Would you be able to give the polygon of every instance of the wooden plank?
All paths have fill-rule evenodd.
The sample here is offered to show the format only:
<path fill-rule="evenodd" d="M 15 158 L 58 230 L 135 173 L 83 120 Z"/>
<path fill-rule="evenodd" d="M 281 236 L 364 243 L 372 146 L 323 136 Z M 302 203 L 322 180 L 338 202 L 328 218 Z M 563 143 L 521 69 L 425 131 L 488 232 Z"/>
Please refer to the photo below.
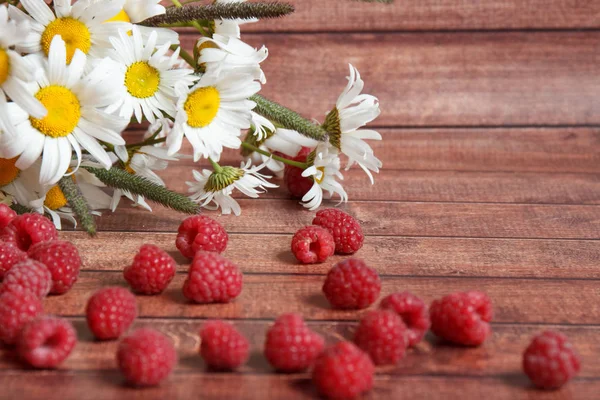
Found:
<path fill-rule="evenodd" d="M 481 239 L 379 237 L 367 237 L 364 247 L 355 255 L 366 260 L 382 275 L 510 277 L 559 278 L 600 278 L 597 262 L 600 256 L 600 241 Z M 177 250 L 175 244 L 176 233 L 139 233 L 101 232 L 94 241 L 82 232 L 61 232 L 60 237 L 76 244 L 82 256 L 85 270 L 120 271 L 130 263 L 141 245 L 145 243 L 156 244 L 174 257 L 181 272 L 187 271 L 189 263 Z M 346 257 L 336 255 L 323 264 L 306 265 L 298 264 L 290 251 L 291 235 L 259 235 L 231 234 L 229 238 L 229 243 L 224 255 L 235 263 L 244 267 L 245 272 L 260 273 L 326 274 L 332 265 Z M 118 244 L 119 251 L 115 252 L 112 244 Z M 256 246 L 257 243 L 268 243 L 268 246 Z"/>
<path fill-rule="evenodd" d="M 382 281 L 382 296 L 398 291 L 407 290 L 421 296 L 428 302 L 451 292 L 477 289 L 487 292 L 493 301 L 496 315 L 493 321 L 507 323 L 596 324 L 600 323 L 600 295 L 598 280 L 571 280 L 472 278 L 385 277 Z M 181 291 L 185 275 L 177 274 L 163 295 L 138 297 L 140 315 L 151 317 L 196 318 L 270 319 L 286 312 L 298 312 L 307 319 L 324 320 L 356 320 L 365 312 L 331 310 L 321 291 L 324 276 L 290 275 L 245 275 L 243 293 L 233 303 L 210 305 L 193 305 L 186 300 Z M 82 272 L 78 282 L 66 295 L 49 297 L 45 301 L 45 309 L 47 313 L 71 316 L 84 315 L 86 301 L 94 291 L 106 286 L 126 286 L 121 272 Z"/>

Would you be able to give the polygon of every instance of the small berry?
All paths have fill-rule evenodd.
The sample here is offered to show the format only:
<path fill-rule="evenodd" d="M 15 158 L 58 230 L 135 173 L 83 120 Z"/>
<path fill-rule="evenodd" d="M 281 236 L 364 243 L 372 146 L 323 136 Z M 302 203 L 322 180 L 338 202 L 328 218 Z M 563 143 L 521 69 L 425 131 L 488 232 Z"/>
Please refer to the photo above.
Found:
<path fill-rule="evenodd" d="M 333 238 L 327 229 L 317 226 L 308 226 L 298 230 L 292 239 L 291 245 L 291 249 L 296 258 L 303 264 L 311 264 L 326 261 L 328 257 L 333 256 L 335 249 L 335 244 Z"/>
<path fill-rule="evenodd" d="M 53 317 L 42 317 L 28 323 L 23 329 L 18 339 L 17 346 L 19 355 L 30 365 L 36 368 L 55 368 L 63 362 L 71 353 L 77 342 L 77 334 L 72 324 L 65 319 Z"/>
<path fill-rule="evenodd" d="M 490 334 L 491 330 L 489 323 L 492 319 L 493 313 L 491 301 L 485 293 L 476 291 L 454 293 L 446 296 L 441 299 L 434 300 L 430 307 L 431 329 L 434 334 L 447 341 L 457 344 L 468 346 L 477 346 L 483 343 Z"/>
<path fill-rule="evenodd" d="M 77 249 L 72 243 L 64 241 L 54 240 L 54 241 L 38 243 L 32 246 L 27 253 L 29 257 L 44 264 L 51 273 L 53 282 L 50 294 L 62 294 L 67 292 L 78 279 L 81 265 L 81 260 Z"/>
<path fill-rule="evenodd" d="M 211 252 L 222 253 L 226 248 L 228 240 L 228 235 L 224 228 L 216 221 L 206 216 L 200 215 L 196 215 L 185 219 L 179 227 L 176 242 L 176 246 L 184 257 L 192 259 L 197 251 L 207 251 Z"/>
<path fill-rule="evenodd" d="M 0 340 L 6 344 L 10 345 L 15 343 L 19 334 L 25 325 L 43 312 L 43 307 L 39 298 L 29 291 L 18 291 L 8 290 L 0 295 Z"/>
<path fill-rule="evenodd" d="M 277 318 L 274 325 L 267 332 L 265 344 L 265 357 L 276 370 L 284 372 L 300 372 L 309 368 L 314 362 L 316 358 L 322 351 L 324 347 L 324 340 L 322 336 L 309 329 L 300 315 L 296 314 L 284 314 Z"/>
<path fill-rule="evenodd" d="M 237 297 L 242 292 L 242 274 L 238 267 L 228 260 L 216 253 L 199 251 L 195 256 L 189 269 L 188 276 L 184 283 L 183 289 L 183 293 L 185 297 L 197 303 L 225 303 Z"/>
<path fill-rule="evenodd" d="M 135 296 L 129 290 L 119 287 L 108 287 L 99 290 L 89 299 L 86 309 L 86 316 L 88 327 L 97 339 L 104 340 L 115 339 L 119 337 L 130 327 L 137 315 L 137 308 Z"/>
<path fill-rule="evenodd" d="M 9 241 L 15 243 L 23 251 L 28 251 L 31 246 L 38 243 L 57 239 L 58 234 L 54 225 L 51 221 L 42 215 L 35 213 L 29 213 L 16 216 L 2 231 L 0 235 L 0 240 Z"/>
<path fill-rule="evenodd" d="M 368 353 L 375 365 L 390 365 L 397 364 L 404 356 L 407 348 L 406 335 L 406 327 L 402 320 L 397 314 L 392 311 L 386 310 L 376 310 L 370 312 L 364 316 L 360 322 L 356 331 L 354 341 L 360 349 Z"/>
<path fill-rule="evenodd" d="M 169 338 L 163 334 L 153 329 L 147 328 L 142 328 L 135 331 L 121 341 L 118 348 L 117 355 L 117 360 L 119 368 L 126 379 L 130 384 L 138 386 L 155 386 L 168 377 L 171 372 L 177 363 L 177 354 L 173 344 Z"/>
<path fill-rule="evenodd" d="M 17 215 L 17 213 L 11 209 L 8 205 L 1 203 L 0 204 L 0 231 L 2 231 Z"/>
<path fill-rule="evenodd" d="M 312 376 L 313 383 L 321 394 L 330 399 L 338 400 L 353 399 L 368 391 L 372 388 L 373 384 L 375 368 L 369 356 L 353 344 L 349 342 L 340 342 L 326 349 L 316 360 Z"/>
<path fill-rule="evenodd" d="M 406 292 L 392 294 L 386 297 L 381 301 L 380 308 L 392 310 L 401 317 L 407 328 L 407 340 L 410 347 L 417 345 L 423 338 L 430 326 L 430 321 L 428 308 L 423 300 L 411 293 Z"/>
<path fill-rule="evenodd" d="M 28 259 L 17 264 L 5 274 L 4 280 L 0 289 L 0 293 L 9 290 L 24 290 L 29 291 L 41 299 L 47 296 L 52 285 L 52 277 L 45 265 L 34 260 Z"/>
<path fill-rule="evenodd" d="M 135 292 L 149 295 L 158 294 L 165 290 L 175 275 L 176 269 L 176 264 L 172 257 L 163 250 L 156 246 L 151 244 L 144 244 L 136 255 L 131 266 L 126 267 L 124 271 L 124 277 Z"/>
<path fill-rule="evenodd" d="M 248 340 L 237 330 L 229 323 L 218 320 L 208 322 L 203 326 L 200 332 L 201 343 L 200 354 L 208 366 L 215 369 L 224 370 L 232 370 L 246 363 L 249 357 L 249 350 L 250 346 Z"/>
<path fill-rule="evenodd" d="M 337 264 L 329 271 L 323 286 L 323 291 L 328 300 L 334 308 L 345 309 L 360 309 L 368 307 L 375 302 L 379 295 L 381 290 L 381 282 L 379 276 L 375 270 L 367 266 L 362 260 L 350 258 L 343 261 Z"/>
<path fill-rule="evenodd" d="M 343 254 L 354 254 L 363 246 L 364 238 L 360 224 L 354 217 L 338 209 L 326 209 L 318 212 L 313 220 L 313 225 L 321 226 L 329 230 L 334 239 L 336 247 L 336 253 Z"/>
<path fill-rule="evenodd" d="M 526 374 L 536 386 L 542 389 L 558 389 L 579 373 L 581 367 L 579 357 L 566 336 L 557 332 L 547 331 L 536 336 L 524 352 L 523 359 L 523 367 Z"/>
<path fill-rule="evenodd" d="M 300 168 L 286 164 L 284 172 L 284 183 L 292 197 L 297 198 L 301 198 L 310 190 L 314 183 L 313 179 L 307 177 L 303 177 L 302 174 L 305 171 Z M 304 146 L 300 151 L 297 156 L 292 158 L 288 157 L 290 160 L 304 163 L 307 161 L 307 157 L 313 149 Z"/>
<path fill-rule="evenodd" d="M 5 275 L 14 265 L 27 259 L 27 253 L 19 249 L 15 243 L 11 242 L 0 242 L 0 281 L 3 280 Z"/>

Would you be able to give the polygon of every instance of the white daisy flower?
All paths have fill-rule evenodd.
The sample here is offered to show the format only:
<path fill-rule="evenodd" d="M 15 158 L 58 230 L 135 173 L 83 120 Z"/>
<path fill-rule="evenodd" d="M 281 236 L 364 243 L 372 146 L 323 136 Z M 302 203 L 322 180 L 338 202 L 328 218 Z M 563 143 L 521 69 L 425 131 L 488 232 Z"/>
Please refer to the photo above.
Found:
<path fill-rule="evenodd" d="M 241 144 L 240 138 L 241 130 L 250 128 L 251 120 L 251 110 L 255 107 L 255 103 L 247 99 L 258 92 L 261 88 L 260 83 L 254 81 L 251 75 L 233 73 L 225 74 L 218 78 L 204 74 L 197 84 L 190 88 L 185 85 L 178 86 L 179 100 L 177 106 L 177 112 L 173 129 L 167 140 L 170 156 L 180 150 L 184 134 L 192 145 L 194 150 L 194 160 L 197 161 L 202 157 L 218 161 L 224 147 L 238 149 Z"/>
<path fill-rule="evenodd" d="M 176 83 L 191 85 L 195 80 L 192 69 L 172 69 L 178 58 L 179 50 L 175 51 L 170 57 L 165 57 L 170 48 L 169 42 L 156 48 L 157 33 L 153 31 L 145 45 L 138 27 L 133 26 L 130 37 L 125 31 L 119 31 L 119 38 L 114 37 L 109 38 L 115 49 L 110 57 L 118 63 L 118 70 L 112 78 L 119 83 L 119 93 L 115 101 L 106 109 L 107 113 L 117 113 L 120 117 L 130 119 L 134 114 L 137 121 L 141 122 L 143 116 L 152 123 L 158 118 L 162 118 L 164 113 L 171 116 L 176 115 L 174 87 Z"/>
<path fill-rule="evenodd" d="M 374 120 L 380 113 L 379 102 L 377 98 L 371 95 L 361 94 L 364 84 L 357 69 L 350 65 L 350 73 L 348 84 L 338 99 L 336 106 L 328 115 L 323 126 L 330 133 L 330 143 L 348 157 L 347 170 L 355 163 L 359 165 L 369 177 L 372 184 L 374 181 L 371 171 L 378 173 L 383 163 L 376 157 L 372 149 L 364 140 L 366 139 L 381 140 L 381 135 L 374 130 L 360 129 L 361 127 Z"/>
<path fill-rule="evenodd" d="M 22 170 L 28 169 L 42 154 L 40 181 L 43 185 L 53 185 L 68 171 L 74 149 L 78 160 L 81 160 L 81 148 L 86 149 L 104 168 L 111 167 L 111 160 L 99 141 L 115 145 L 126 144 L 120 134 L 129 121 L 104 113 L 101 108 L 113 103 L 118 93 L 115 81 L 108 79 L 114 72 L 110 69 L 113 63 L 101 62 L 90 74 L 83 76 L 87 57 L 80 51 L 75 52 L 70 65 L 66 65 L 67 53 L 65 42 L 58 36 L 53 39 L 48 59 L 36 56 L 27 57 L 39 66 L 40 70 L 36 77 L 36 85 L 28 85 L 29 92 L 45 106 L 49 113 L 42 119 L 37 119 L 30 116 L 14 103 L 9 104 L 12 122 L 18 130 L 18 135 L 6 135 L 4 142 L 4 154 L 9 158 L 21 155 L 15 165 Z"/>
<path fill-rule="evenodd" d="M 314 184 L 302 199 L 303 205 L 312 211 L 318 208 L 322 202 L 323 198 L 323 191 L 328 192 L 328 197 L 333 197 L 334 194 L 338 194 L 340 198 L 340 202 L 347 202 L 348 196 L 342 186 L 335 178 L 343 180 L 343 176 L 340 171 L 340 160 L 336 150 L 327 143 L 321 143 L 315 150 L 316 155 L 311 166 L 301 174 L 305 177 L 312 177 Z"/>
<path fill-rule="evenodd" d="M 215 20 L 214 32 L 217 34 L 240 38 L 241 34 L 240 27 L 242 24 L 258 22 L 258 19 L 251 19 Z M 241 3 L 247 0 L 215 0 L 216 3 Z"/>
<path fill-rule="evenodd" d="M 264 164 L 252 168 L 249 163 L 242 163 L 240 168 L 216 166 L 215 171 L 207 170 L 200 172 L 194 170 L 193 175 L 196 181 L 186 183 L 190 186 L 189 192 L 194 194 L 189 197 L 194 201 L 200 203 L 201 206 L 212 210 L 216 210 L 220 207 L 224 215 L 233 213 L 238 217 L 241 213 L 241 209 L 237 201 L 230 196 L 235 188 L 250 198 L 258 198 L 260 193 L 264 193 L 267 188 L 276 188 L 277 186 L 267 181 L 270 176 L 264 175 L 258 172 L 266 166 Z"/>
<path fill-rule="evenodd" d="M 17 158 L 8 159 L 0 158 L 0 191 L 11 196 L 16 203 L 30 208 L 30 203 L 40 198 L 41 188 L 39 184 L 39 162 L 37 162 L 29 168 L 25 170 L 21 170 L 15 166 Z"/>

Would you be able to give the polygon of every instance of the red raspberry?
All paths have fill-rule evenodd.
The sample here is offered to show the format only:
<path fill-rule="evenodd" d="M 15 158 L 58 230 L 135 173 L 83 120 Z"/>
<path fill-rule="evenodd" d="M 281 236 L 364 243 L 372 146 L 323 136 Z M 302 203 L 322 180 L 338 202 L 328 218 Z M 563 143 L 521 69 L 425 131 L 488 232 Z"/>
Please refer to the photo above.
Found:
<path fill-rule="evenodd" d="M 135 331 L 121 341 L 118 348 L 117 355 L 117 360 L 119 368 L 129 383 L 138 386 L 153 386 L 157 385 L 166 378 L 167 378 L 177 363 L 177 354 L 173 344 L 169 338 L 163 334 L 155 330 L 148 328 L 142 328 Z"/>
<path fill-rule="evenodd" d="M 372 388 L 375 368 L 369 356 L 353 344 L 349 342 L 340 342 L 335 345 L 325 350 L 316 360 L 312 376 L 313 382 L 321 394 L 330 399 L 340 400 L 347 399 L 353 399 Z"/>
<path fill-rule="evenodd" d="M 184 257 L 192 259 L 197 251 L 207 251 L 211 252 L 222 253 L 226 248 L 228 240 L 228 235 L 224 228 L 216 221 L 206 216 L 196 215 L 185 219 L 179 227 L 176 242 L 176 246 Z"/>
<path fill-rule="evenodd" d="M 6 344 L 14 344 L 20 332 L 27 323 L 35 318 L 43 312 L 43 307 L 39 298 L 29 291 L 18 291 L 8 290 L 0 295 L 0 340 Z"/>
<path fill-rule="evenodd" d="M 368 307 L 375 302 L 379 295 L 381 290 L 381 282 L 379 276 L 375 270 L 367 266 L 362 260 L 350 258 L 338 263 L 329 271 L 323 286 L 323 291 L 328 300 L 334 308 L 345 309 L 360 309 Z"/>
<path fill-rule="evenodd" d="M 564 385 L 580 371 L 580 359 L 565 335 L 556 332 L 546 331 L 536 336 L 524 352 L 523 359 L 523 367 L 526 374 L 537 387 L 544 389 L 557 389 Z"/>
<path fill-rule="evenodd" d="M 6 204 L 0 203 L 0 231 L 2 231 L 17 215 L 18 214 L 14 211 L 8 206 Z"/>
<path fill-rule="evenodd" d="M 360 322 L 355 334 L 354 342 L 363 350 L 369 354 L 375 365 L 397 364 L 404 356 L 407 348 L 406 333 L 406 327 L 402 320 L 395 312 L 388 310 L 376 310 L 368 313 Z"/>
<path fill-rule="evenodd" d="M 126 267 L 124 271 L 124 277 L 135 292 L 149 295 L 158 294 L 165 290 L 173 278 L 176 272 L 176 264 L 172 257 L 163 250 L 156 246 L 151 244 L 144 244 L 136 255 L 131 266 Z"/>
<path fill-rule="evenodd" d="M 81 265 L 81 260 L 77 248 L 70 242 L 55 240 L 56 241 L 44 242 L 33 245 L 28 252 L 28 256 L 33 259 L 40 262 L 46 266 L 52 275 L 53 284 L 50 293 L 53 294 L 62 294 L 67 292 L 71 288 L 78 278 Z"/>
<path fill-rule="evenodd" d="M 53 317 L 42 317 L 27 324 L 21 332 L 17 344 L 18 353 L 28 364 L 36 368 L 55 368 L 60 364 L 69 356 L 76 344 L 77 340 L 77 336 L 76 331 L 71 323 L 65 319 Z"/>
<path fill-rule="evenodd" d="M 319 225 L 329 230 L 335 240 L 336 248 L 336 253 L 345 254 L 353 254 L 359 250 L 363 245 L 364 240 L 364 236 L 360 225 L 356 219 L 343 211 L 336 209 L 326 209 L 318 212 L 313 220 L 313 225 Z"/>
<path fill-rule="evenodd" d="M 308 226 L 298 230 L 292 239 L 291 245 L 291 249 L 296 258 L 303 264 L 311 264 L 326 261 L 328 257 L 333 256 L 335 249 L 335 245 L 332 235 L 325 229 L 318 226 Z"/>
<path fill-rule="evenodd" d="M 381 301 L 380 308 L 384 309 L 388 309 L 398 314 L 402 319 L 407 328 L 407 338 L 408 346 L 412 347 L 419 343 L 423 338 L 430 326 L 430 321 L 428 309 L 425 302 L 418 297 L 408 292 L 402 292 L 393 294 L 386 297 Z"/>
<path fill-rule="evenodd" d="M 3 230 L 0 236 L 0 240 L 8 241 L 16 243 L 19 248 L 24 251 L 28 251 L 31 246 L 38 243 L 57 239 L 58 234 L 55 227 L 51 221 L 42 215 L 35 213 L 29 213 L 16 216 Z"/>
<path fill-rule="evenodd" d="M 27 253 L 19 249 L 15 243 L 11 242 L 0 242 L 0 281 L 4 279 L 5 274 L 16 264 L 27 259 Z"/>
<path fill-rule="evenodd" d="M 228 260 L 216 253 L 199 251 L 195 256 L 190 267 L 187 279 L 185 280 L 183 288 L 183 293 L 185 297 L 198 303 L 225 303 L 237 297 L 242 292 L 242 274 L 238 267 Z"/>
<path fill-rule="evenodd" d="M 457 344 L 469 346 L 477 346 L 483 343 L 490 334 L 491 330 L 489 323 L 492 319 L 493 313 L 491 301 L 486 294 L 478 291 L 453 293 L 433 302 L 430 307 L 431 329 L 434 334 L 447 341 Z"/>
<path fill-rule="evenodd" d="M 250 346 L 248 340 L 237 330 L 230 324 L 219 320 L 207 322 L 200 331 L 201 342 L 200 353 L 207 365 L 212 368 L 222 370 L 232 370 L 246 363 L 249 357 L 249 350 Z"/>
<path fill-rule="evenodd" d="M 304 170 L 300 168 L 292 166 L 286 164 L 284 172 L 284 183 L 292 197 L 297 198 L 301 198 L 310 190 L 314 183 L 313 179 L 301 176 Z M 297 156 L 292 158 L 286 157 L 293 161 L 306 162 L 308 154 L 313 150 L 307 147 L 303 147 L 300 151 Z"/>
<path fill-rule="evenodd" d="M 6 273 L 2 286 L 0 286 L 0 293 L 9 290 L 17 291 L 22 290 L 29 291 L 41 299 L 47 296 L 52 285 L 52 277 L 45 265 L 36 261 L 28 259 L 15 265 L 11 270 Z"/>
<path fill-rule="evenodd" d="M 309 329 L 300 315 L 296 314 L 284 314 L 279 317 L 268 331 L 266 336 L 265 349 L 265 356 L 269 362 L 276 370 L 284 372 L 300 372 L 309 368 L 314 362 L 316 358 L 322 351 L 324 347 L 324 340 L 322 336 Z"/>
<path fill-rule="evenodd" d="M 86 308 L 86 316 L 88 326 L 96 338 L 102 340 L 115 339 L 119 337 L 131 326 L 137 315 L 137 308 L 135 296 L 129 290 L 119 287 L 106 287 L 95 292 L 88 302 Z"/>

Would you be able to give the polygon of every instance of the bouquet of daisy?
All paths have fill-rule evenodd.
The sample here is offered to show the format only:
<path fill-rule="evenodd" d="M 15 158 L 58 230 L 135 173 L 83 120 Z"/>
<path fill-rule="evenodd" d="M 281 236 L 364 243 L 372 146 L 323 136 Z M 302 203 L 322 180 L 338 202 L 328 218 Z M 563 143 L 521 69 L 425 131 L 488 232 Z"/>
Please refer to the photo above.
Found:
<path fill-rule="evenodd" d="M 285 183 L 306 208 L 317 209 L 325 197 L 345 202 L 349 198 L 342 185 L 342 162 L 346 170 L 356 165 L 364 170 L 373 184 L 373 175 L 382 166 L 366 140 L 382 140 L 379 132 L 361 128 L 380 114 L 378 98 L 362 93 L 363 85 L 359 72 L 350 65 L 347 85 L 322 121 L 313 121 L 258 94 L 267 80 L 260 65 L 268 58 L 267 47 L 255 48 L 242 41 L 239 26 L 265 18 L 282 17 L 295 11 L 292 5 L 279 2 L 246 3 L 242 0 L 217 0 L 209 4 L 172 2 L 167 8 L 157 0 L 73 0 L 0 0 L 0 201 L 9 204 L 17 212 L 36 212 L 48 215 L 59 229 L 64 220 L 95 234 L 95 216 L 102 210 L 115 210 L 123 196 L 134 205 L 151 210 L 148 200 L 193 215 L 203 207 L 240 215 L 240 206 L 231 196 L 234 189 L 252 198 L 277 185 L 274 177 L 286 177 Z M 189 195 L 171 192 L 156 172 L 183 158 L 190 158 L 206 167 L 200 171 L 190 170 Z M 194 28 L 199 35 L 191 50 L 182 47 L 176 28 Z M 142 138 L 128 144 L 121 134 L 132 124 L 143 124 L 148 129 Z M 224 149 L 239 149 L 241 163 L 239 167 L 219 164 Z"/>

